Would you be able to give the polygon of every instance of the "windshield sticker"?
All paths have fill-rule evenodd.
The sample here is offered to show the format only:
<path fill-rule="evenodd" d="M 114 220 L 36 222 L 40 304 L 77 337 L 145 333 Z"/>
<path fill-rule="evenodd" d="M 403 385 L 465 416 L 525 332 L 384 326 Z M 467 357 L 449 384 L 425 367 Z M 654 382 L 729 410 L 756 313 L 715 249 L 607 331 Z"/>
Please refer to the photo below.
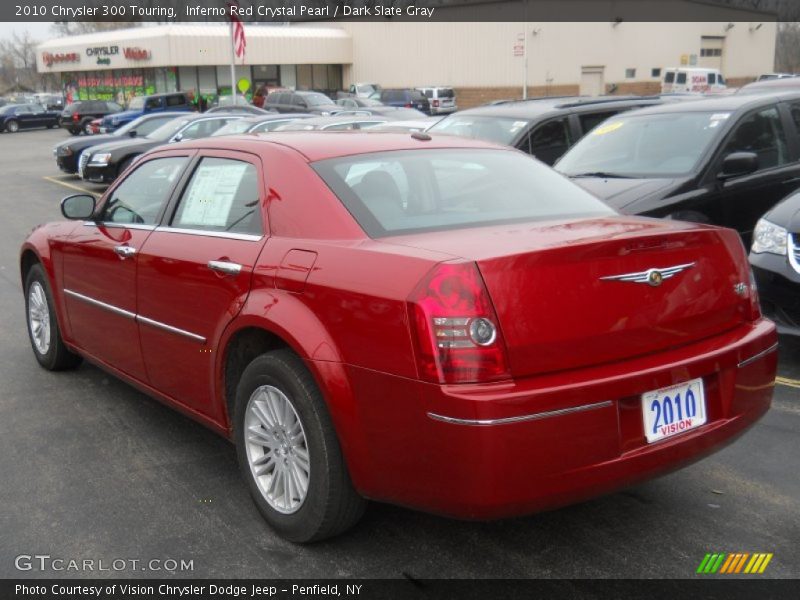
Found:
<path fill-rule="evenodd" d="M 619 121 L 607 125 L 603 125 L 598 127 L 592 131 L 592 135 L 598 136 L 599 135 L 603 135 L 616 130 L 623 126 L 625 122 Z"/>
<path fill-rule="evenodd" d="M 512 125 L 511 130 L 509 130 L 513 133 L 517 132 L 518 130 L 527 125 L 527 121 L 515 121 Z"/>

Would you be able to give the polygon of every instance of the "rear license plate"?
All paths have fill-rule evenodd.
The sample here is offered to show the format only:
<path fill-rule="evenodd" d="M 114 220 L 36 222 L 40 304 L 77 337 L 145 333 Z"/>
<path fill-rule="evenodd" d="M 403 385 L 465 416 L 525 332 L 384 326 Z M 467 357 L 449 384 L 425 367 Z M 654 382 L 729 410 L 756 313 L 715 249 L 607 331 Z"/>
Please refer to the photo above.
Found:
<path fill-rule="evenodd" d="M 648 444 L 698 427 L 707 422 L 703 383 L 702 379 L 698 378 L 682 384 L 675 385 L 646 393 L 642 395 L 642 408 L 645 434 Z"/>

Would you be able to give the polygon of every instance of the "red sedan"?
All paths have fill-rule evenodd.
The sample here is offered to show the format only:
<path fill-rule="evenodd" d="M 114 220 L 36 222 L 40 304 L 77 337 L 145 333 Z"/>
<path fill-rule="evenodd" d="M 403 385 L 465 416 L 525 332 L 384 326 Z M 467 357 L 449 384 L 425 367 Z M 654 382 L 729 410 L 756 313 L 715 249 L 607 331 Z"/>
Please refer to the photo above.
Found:
<path fill-rule="evenodd" d="M 72 368 L 85 358 L 235 441 L 242 473 L 263 516 L 286 539 L 304 542 L 335 535 L 356 523 L 368 498 L 469 519 L 504 518 L 576 502 L 679 468 L 724 446 L 758 420 L 770 406 L 777 359 L 775 326 L 761 316 L 744 248 L 734 231 L 703 225 L 621 216 L 552 170 L 515 150 L 470 140 L 421 134 L 281 133 L 207 139 L 172 145 L 145 154 L 99 200 L 81 195 L 64 198 L 62 212 L 70 221 L 39 226 L 24 243 L 20 257 L 29 331 L 35 358 L 48 370 Z"/>

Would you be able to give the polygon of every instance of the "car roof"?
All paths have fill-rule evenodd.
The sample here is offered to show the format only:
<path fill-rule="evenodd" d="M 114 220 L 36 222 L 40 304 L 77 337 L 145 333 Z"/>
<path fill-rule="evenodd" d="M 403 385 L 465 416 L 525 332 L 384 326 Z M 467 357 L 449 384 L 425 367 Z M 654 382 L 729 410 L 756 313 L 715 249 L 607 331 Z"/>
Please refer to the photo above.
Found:
<path fill-rule="evenodd" d="M 737 93 L 749 92 L 750 90 L 762 92 L 776 92 L 796 90 L 800 90 L 800 77 L 795 76 L 793 77 L 788 77 L 769 79 L 752 82 L 742 87 Z"/>
<path fill-rule="evenodd" d="M 772 104 L 780 100 L 789 100 L 800 99 L 800 91 L 780 93 L 751 95 L 745 94 L 730 94 L 715 96 L 707 96 L 694 102 L 674 102 L 643 108 L 635 111 L 635 115 L 658 114 L 685 112 L 726 112 L 745 111 L 759 106 Z"/>
<path fill-rule="evenodd" d="M 309 119 L 319 117 L 317 115 L 306 113 L 269 113 L 271 114 L 255 115 L 248 116 L 241 119 L 243 122 L 255 124 L 275 120 L 300 119 Z M 231 113 L 212 113 L 215 114 L 233 114 Z"/>
<path fill-rule="evenodd" d="M 664 101 L 659 96 L 602 96 L 598 97 L 576 96 L 552 96 L 550 97 L 540 97 L 523 100 L 502 101 L 497 103 L 460 111 L 455 115 L 480 115 L 500 117 L 529 119 L 551 114 L 578 111 L 577 109 L 607 106 L 611 108 L 658 104 Z"/>
<path fill-rule="evenodd" d="M 242 150 L 258 153 L 263 144 L 275 144 L 295 150 L 311 162 L 333 158 L 379 152 L 422 149 L 494 149 L 515 152 L 519 152 L 509 147 L 484 141 L 455 136 L 400 133 L 370 133 L 366 131 L 349 131 L 335 132 L 313 131 L 274 132 L 255 134 L 245 134 L 205 138 L 180 143 L 181 146 L 189 148 L 208 148 L 236 150 Z M 342 138 L 336 136 L 348 136 L 346 145 L 342 143 Z M 170 144 L 169 149 L 175 148 L 176 144 Z"/>

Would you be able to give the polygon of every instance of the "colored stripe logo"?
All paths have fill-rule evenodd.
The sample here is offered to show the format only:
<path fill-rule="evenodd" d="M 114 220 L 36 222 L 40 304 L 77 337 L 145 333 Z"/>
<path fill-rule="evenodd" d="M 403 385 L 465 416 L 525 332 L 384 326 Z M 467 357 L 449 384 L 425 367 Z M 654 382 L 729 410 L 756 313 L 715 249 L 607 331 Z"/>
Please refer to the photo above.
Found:
<path fill-rule="evenodd" d="M 707 553 L 698 567 L 696 573 L 701 574 L 762 574 L 766 569 L 773 556 L 773 553 Z"/>

